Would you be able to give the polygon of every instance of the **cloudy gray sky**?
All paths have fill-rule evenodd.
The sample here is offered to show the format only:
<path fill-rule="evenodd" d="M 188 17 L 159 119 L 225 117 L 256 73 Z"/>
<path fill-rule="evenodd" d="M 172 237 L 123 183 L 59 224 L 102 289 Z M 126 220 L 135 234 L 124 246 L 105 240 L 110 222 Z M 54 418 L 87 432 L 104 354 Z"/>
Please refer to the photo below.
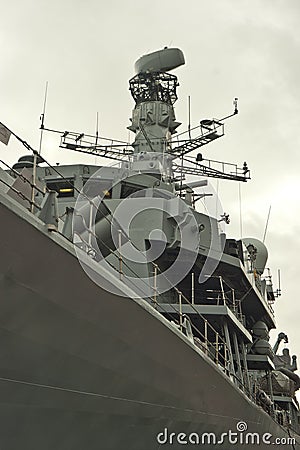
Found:
<path fill-rule="evenodd" d="M 243 235 L 262 238 L 269 208 L 272 204 L 270 221 L 266 241 L 270 256 L 268 264 L 275 274 L 281 268 L 283 294 L 275 306 L 279 331 L 284 331 L 289 335 L 291 352 L 300 354 L 299 256 L 300 252 L 299 217 L 300 208 L 298 198 L 300 190 L 299 172 L 300 116 L 299 88 L 300 72 L 299 56 L 300 36 L 299 30 L 300 8 L 299 0 L 222 0 L 211 2 L 206 0 L 138 2 L 134 0 L 121 1 L 69 0 L 14 0 L 8 1 L 0 0 L 2 18 L 0 32 L 1 59 L 0 80 L 0 120 L 37 148 L 39 139 L 39 116 L 42 110 L 45 82 L 49 81 L 46 126 L 55 129 L 94 132 L 97 110 L 99 117 L 101 135 L 127 140 L 128 134 L 127 127 L 133 104 L 128 88 L 128 79 L 134 75 L 133 64 L 140 55 L 167 46 L 181 47 L 186 57 L 186 65 L 176 71 L 180 84 L 176 106 L 177 119 L 183 122 L 182 131 L 187 126 L 187 96 L 191 95 L 192 121 L 195 125 L 201 118 L 222 117 L 232 112 L 232 99 L 238 96 L 240 114 L 226 123 L 226 136 L 203 150 L 204 157 L 242 163 L 246 160 L 251 170 L 252 180 L 242 186 Z M 218 189 L 224 208 L 231 216 L 231 224 L 225 229 L 229 235 L 240 237 L 238 186 L 235 182 L 220 181 Z M 59 149 L 57 136 L 45 134 L 43 154 L 52 163 L 85 161 L 95 163 L 95 157 L 85 156 Z M 12 140 L 8 147 L 0 146 L 0 157 L 12 164 L 24 151 Z"/>

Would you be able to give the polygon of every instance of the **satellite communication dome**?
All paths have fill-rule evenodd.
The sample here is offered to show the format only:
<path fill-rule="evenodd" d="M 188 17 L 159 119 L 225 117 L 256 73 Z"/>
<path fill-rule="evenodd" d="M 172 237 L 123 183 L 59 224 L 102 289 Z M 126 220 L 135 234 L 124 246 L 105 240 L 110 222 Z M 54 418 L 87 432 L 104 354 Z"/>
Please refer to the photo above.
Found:
<path fill-rule="evenodd" d="M 257 253 L 256 252 L 256 257 L 253 265 L 259 275 L 262 275 L 264 271 L 268 257 L 268 251 L 264 243 L 261 241 L 255 238 L 243 238 L 242 241 L 244 243 L 247 248 L 251 245 L 256 249 Z"/>

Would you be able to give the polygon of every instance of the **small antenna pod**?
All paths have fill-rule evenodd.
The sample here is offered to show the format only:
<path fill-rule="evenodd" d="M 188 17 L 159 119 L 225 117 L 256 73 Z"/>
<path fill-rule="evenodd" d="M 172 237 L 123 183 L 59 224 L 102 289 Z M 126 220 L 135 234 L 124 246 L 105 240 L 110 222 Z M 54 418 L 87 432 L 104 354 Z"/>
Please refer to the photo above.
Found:
<path fill-rule="evenodd" d="M 236 98 L 238 97 L 234 98 L 233 102 L 234 108 L 234 114 L 238 114 L 238 98 Z"/>

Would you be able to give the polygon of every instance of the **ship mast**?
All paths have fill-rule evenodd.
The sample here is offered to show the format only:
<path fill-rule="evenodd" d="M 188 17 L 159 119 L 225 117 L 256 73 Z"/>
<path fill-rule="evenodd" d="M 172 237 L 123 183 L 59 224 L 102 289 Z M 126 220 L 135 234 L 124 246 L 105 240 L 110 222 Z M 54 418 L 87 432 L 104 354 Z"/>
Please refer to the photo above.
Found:
<path fill-rule="evenodd" d="M 175 115 L 173 105 L 177 99 L 176 88 L 178 85 L 177 77 L 171 74 L 162 72 L 151 72 L 147 71 L 138 74 L 130 80 L 130 91 L 136 103 L 131 119 L 132 124 L 127 128 L 137 134 L 132 145 L 134 149 L 134 153 L 149 152 L 163 153 L 167 151 L 171 151 L 170 140 L 171 137 L 180 123 L 175 120 Z"/>
<path fill-rule="evenodd" d="M 133 144 L 80 133 L 66 131 L 62 132 L 45 128 L 44 130 L 58 132 L 61 136 L 60 146 L 64 148 L 116 160 L 130 160 L 132 171 L 141 171 L 160 172 L 161 177 L 168 181 L 174 180 L 176 175 L 177 179 L 184 179 L 185 175 L 189 175 L 219 178 L 245 182 L 251 177 L 246 162 L 240 168 L 235 164 L 203 158 L 202 153 L 191 154 L 196 150 L 224 136 L 224 121 L 238 113 L 237 98 L 234 99 L 234 112 L 221 119 L 203 119 L 195 126 L 182 133 L 177 134 L 177 129 L 181 123 L 176 120 L 173 106 L 177 99 L 177 94 L 176 90 L 179 85 L 177 77 L 169 72 L 185 63 L 183 52 L 176 48 L 166 48 L 146 55 L 138 59 L 135 65 L 136 74 L 129 82 L 129 88 L 135 102 L 130 125 L 128 129 L 136 134 Z"/>
<path fill-rule="evenodd" d="M 137 74 L 129 81 L 130 91 L 135 102 L 135 106 L 132 114 L 131 125 L 127 128 L 136 134 L 135 139 L 132 145 L 134 153 L 133 160 L 133 171 L 137 168 L 144 170 L 152 168 L 159 170 L 161 175 L 166 181 L 173 178 L 171 150 L 171 137 L 175 132 L 180 123 L 176 121 L 175 114 L 173 106 L 177 99 L 176 89 L 179 84 L 176 76 L 167 72 L 167 70 L 172 70 L 184 64 L 185 63 L 184 56 L 181 50 L 173 48 L 169 49 L 165 49 L 143 56 L 136 62 L 135 67 Z"/>

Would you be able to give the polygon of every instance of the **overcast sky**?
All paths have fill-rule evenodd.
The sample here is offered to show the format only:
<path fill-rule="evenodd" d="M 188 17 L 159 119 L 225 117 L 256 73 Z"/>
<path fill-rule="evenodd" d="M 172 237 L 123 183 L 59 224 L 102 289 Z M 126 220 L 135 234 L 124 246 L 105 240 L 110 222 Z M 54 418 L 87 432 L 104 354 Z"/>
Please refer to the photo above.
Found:
<path fill-rule="evenodd" d="M 0 93 L 0 120 L 37 148 L 39 140 L 39 117 L 42 110 L 45 82 L 49 84 L 45 126 L 56 129 L 95 133 L 96 111 L 99 111 L 100 135 L 127 140 L 129 120 L 134 103 L 128 90 L 128 81 L 134 74 L 134 62 L 143 54 L 168 46 L 179 47 L 185 53 L 186 65 L 176 70 L 180 84 L 176 106 L 177 119 L 182 122 L 181 131 L 187 127 L 187 96 L 191 96 L 192 123 L 196 125 L 203 118 L 222 117 L 233 112 L 233 97 L 238 97 L 240 114 L 226 123 L 226 136 L 203 149 L 204 157 L 240 163 L 247 160 L 253 180 L 242 186 L 243 236 L 262 238 L 269 208 L 272 204 L 270 221 L 266 241 L 270 256 L 268 265 L 276 276 L 277 268 L 281 269 L 283 294 L 275 306 L 278 328 L 289 335 L 291 352 L 300 354 L 300 303 L 298 286 L 300 245 L 299 222 L 300 165 L 299 146 L 300 118 L 299 86 L 300 74 L 299 53 L 300 35 L 299 31 L 300 11 L 300 0 L 222 0 L 211 2 L 206 0 L 138 2 L 134 0 L 121 1 L 85 0 L 39 0 L 0 0 L 1 14 L 0 40 L 1 48 Z M 218 189 L 225 211 L 231 215 L 231 223 L 225 230 L 232 237 L 240 237 L 238 183 L 220 180 Z M 81 155 L 58 148 L 59 140 L 57 135 L 44 134 L 43 154 L 51 163 L 64 162 L 72 163 L 85 161 L 95 164 L 95 157 Z M 8 147 L 0 146 L 0 158 L 12 163 L 25 152 L 12 140 Z"/>

